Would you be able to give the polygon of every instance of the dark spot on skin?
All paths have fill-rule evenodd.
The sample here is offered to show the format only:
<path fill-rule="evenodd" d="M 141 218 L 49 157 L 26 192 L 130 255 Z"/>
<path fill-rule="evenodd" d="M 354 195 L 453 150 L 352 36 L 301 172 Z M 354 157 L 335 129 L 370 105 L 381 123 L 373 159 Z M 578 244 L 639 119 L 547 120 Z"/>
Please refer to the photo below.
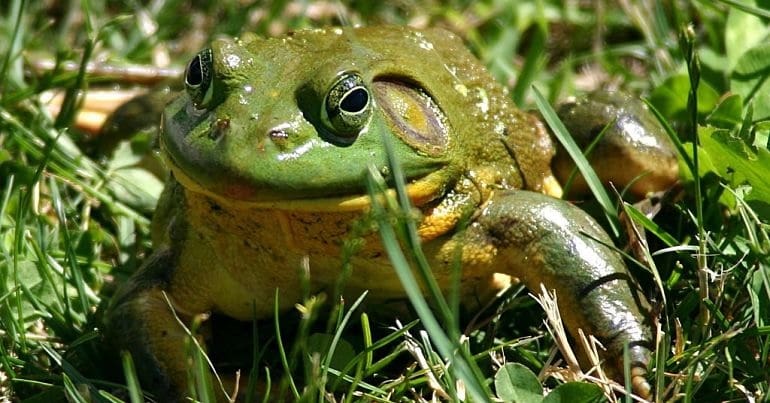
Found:
<path fill-rule="evenodd" d="M 210 201 L 210 207 L 211 211 L 215 212 L 219 212 L 222 211 L 222 207 L 218 204 L 212 201 Z"/>
<path fill-rule="evenodd" d="M 288 146 L 289 140 L 289 134 L 286 130 L 281 128 L 272 129 L 268 132 L 268 136 L 272 142 L 280 148 L 283 149 Z M 262 152 L 264 149 L 264 145 L 260 143 L 258 147 Z"/>
<path fill-rule="evenodd" d="M 520 220 L 516 217 L 503 216 L 490 224 L 488 232 L 490 236 L 490 242 L 497 247 L 507 247 L 517 242 L 514 241 L 519 238 L 512 234 L 513 229 L 518 228 L 522 225 Z"/>
<path fill-rule="evenodd" d="M 321 222 L 321 218 L 317 216 L 307 215 L 292 215 L 292 221 L 302 224 L 306 225 L 310 225 Z"/>
<path fill-rule="evenodd" d="M 284 139 L 288 138 L 288 134 L 285 130 L 281 129 L 274 129 L 270 130 L 269 135 L 273 140 L 277 140 Z"/>
<path fill-rule="evenodd" d="M 169 333 L 165 330 L 164 330 L 162 331 L 161 332 L 161 337 L 166 337 L 168 334 Z"/>
<path fill-rule="evenodd" d="M 225 134 L 229 131 L 230 125 L 230 118 L 217 118 L 213 123 L 211 129 L 209 133 L 209 137 L 213 140 L 218 140 L 225 136 Z"/>
<path fill-rule="evenodd" d="M 586 297 L 593 291 L 597 289 L 603 285 L 615 281 L 620 281 L 626 283 L 630 283 L 631 279 L 627 273 L 613 273 L 613 274 L 602 277 L 594 280 L 587 285 L 579 292 L 578 297 L 581 299 Z"/>

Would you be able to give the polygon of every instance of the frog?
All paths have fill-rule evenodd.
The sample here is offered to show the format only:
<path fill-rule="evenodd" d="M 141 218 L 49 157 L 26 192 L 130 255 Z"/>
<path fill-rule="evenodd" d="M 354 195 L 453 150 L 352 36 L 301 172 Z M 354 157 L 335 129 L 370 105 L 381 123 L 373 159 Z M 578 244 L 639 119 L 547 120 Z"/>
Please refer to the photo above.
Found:
<path fill-rule="evenodd" d="M 375 228 L 353 231 L 353 227 L 370 215 L 376 198 L 367 193 L 367 177 L 374 172 L 392 187 L 394 178 L 389 156 L 399 162 L 422 248 L 439 288 L 450 290 L 460 266 L 459 291 L 463 306 L 474 307 L 496 296 L 507 283 L 500 278 L 516 278 L 535 293 L 543 287 L 556 293 L 562 318 L 570 334 L 588 333 L 603 343 L 605 367 L 622 378 L 625 348 L 633 391 L 646 398 L 651 394 L 646 378 L 652 350 L 651 319 L 643 296 L 605 230 L 583 210 L 560 198 L 562 189 L 551 168 L 556 148 L 548 131 L 537 115 L 520 110 L 458 36 L 440 28 L 420 29 L 398 26 L 372 26 L 298 30 L 280 37 L 264 38 L 252 34 L 217 39 L 190 60 L 184 76 L 185 90 L 167 105 L 160 123 L 159 146 L 169 174 L 151 224 L 153 252 L 115 294 L 105 316 L 105 337 L 115 349 L 131 352 L 144 385 L 163 401 L 181 400 L 188 389 L 185 325 L 213 313 L 248 322 L 291 311 L 302 300 L 304 287 L 315 293 L 328 292 L 337 285 L 344 263 L 350 264 L 342 294 L 353 299 L 366 291 L 369 307 L 405 299 L 405 293 Z M 343 247 L 354 236 L 360 241 L 354 255 L 343 258 Z M 622 115 L 624 101 L 612 109 Z M 677 161 L 665 160 L 666 171 Z"/>

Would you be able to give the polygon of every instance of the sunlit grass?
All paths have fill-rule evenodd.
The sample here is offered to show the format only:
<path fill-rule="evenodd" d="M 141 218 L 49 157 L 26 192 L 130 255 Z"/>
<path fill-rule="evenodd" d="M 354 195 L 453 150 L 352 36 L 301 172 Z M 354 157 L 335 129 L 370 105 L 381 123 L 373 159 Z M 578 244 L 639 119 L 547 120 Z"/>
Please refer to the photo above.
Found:
<path fill-rule="evenodd" d="M 770 357 L 770 199 L 764 199 L 768 187 L 754 178 L 770 177 L 767 143 L 769 129 L 762 104 L 740 92 L 740 83 L 753 81 L 728 69 L 743 65 L 725 38 L 744 38 L 743 51 L 767 41 L 770 30 L 765 21 L 750 15 L 767 16 L 767 11 L 751 2 L 677 3 L 670 10 L 657 2 L 602 2 L 596 7 L 581 8 L 576 3 L 495 1 L 438 3 L 360 4 L 275 2 L 268 6 L 227 1 L 193 8 L 173 1 L 153 2 L 152 8 L 134 4 L 124 8 L 103 0 L 55 3 L 12 0 L 0 6 L 0 336 L 0 397 L 28 401 L 141 401 L 143 391 L 130 357 L 100 350 L 100 312 L 116 288 L 150 254 L 148 207 L 157 195 L 159 184 L 127 146 L 110 155 L 87 154 L 86 136 L 72 128 L 83 89 L 113 85 L 114 79 L 86 75 L 86 63 L 163 65 L 179 69 L 208 39 L 221 34 L 236 35 L 243 30 L 270 36 L 298 28 L 333 24 L 384 23 L 445 27 L 460 35 L 498 78 L 511 89 L 511 96 L 523 109 L 600 87 L 619 88 L 646 96 L 679 142 L 684 178 L 682 190 L 652 219 L 630 205 L 623 211 L 647 232 L 644 253 L 652 270 L 634 270 L 652 302 L 660 332 L 651 377 L 656 401 L 694 401 L 767 400 Z M 249 401 L 271 401 L 265 390 L 286 400 L 407 401 L 439 397 L 480 401 L 497 396 L 495 372 L 507 362 L 519 362 L 537 374 L 556 372 L 560 363 L 538 307 L 520 288 L 507 292 L 504 305 L 492 310 L 469 329 L 452 298 L 430 306 L 414 287 L 430 277 L 404 280 L 421 321 L 404 324 L 371 322 L 355 301 L 321 300 L 308 295 L 294 331 L 285 315 L 268 324 L 254 323 L 253 372 L 240 374 L 250 382 Z M 413 265 L 425 271 L 404 198 L 392 200 L 375 215 L 397 272 L 405 275 Z M 208 363 L 194 351 L 201 400 L 220 387 L 207 374 Z M 62 113 L 53 118 L 39 96 L 48 89 L 65 89 Z M 613 194 L 602 203 L 622 249 L 624 238 Z M 730 161 L 713 144 L 720 144 L 755 163 L 724 171 Z M 74 63 L 75 68 L 41 71 L 33 68 L 39 60 Z M 692 37 L 685 44 L 678 41 L 687 24 L 694 23 Z M 731 91 L 744 97 L 739 105 L 720 97 Z M 542 376 L 541 384 L 553 390 L 560 381 Z M 692 152 L 697 135 L 703 147 Z M 372 193 L 382 186 L 372 177 Z M 430 301 L 440 301 L 443 294 L 434 292 Z M 697 93 L 684 86 L 699 82 Z"/>

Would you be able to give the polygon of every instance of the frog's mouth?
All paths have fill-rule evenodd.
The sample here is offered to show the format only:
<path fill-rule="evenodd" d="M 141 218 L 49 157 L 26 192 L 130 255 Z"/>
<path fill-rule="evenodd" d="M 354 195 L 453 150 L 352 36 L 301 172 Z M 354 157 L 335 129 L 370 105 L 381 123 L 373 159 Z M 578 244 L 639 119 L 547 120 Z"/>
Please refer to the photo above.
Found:
<path fill-rule="evenodd" d="M 364 211 L 370 209 L 372 204 L 372 198 L 367 194 L 354 194 L 335 196 L 300 198 L 281 198 L 272 197 L 266 200 L 254 199 L 248 199 L 219 194 L 206 188 L 187 175 L 183 171 L 172 166 L 171 170 L 174 177 L 187 190 L 206 195 L 223 204 L 239 208 L 252 208 L 291 211 L 347 212 Z M 444 194 L 447 189 L 445 173 L 441 171 L 436 171 L 412 181 L 406 185 L 406 192 L 412 204 L 416 206 L 421 206 L 434 200 Z M 387 189 L 381 197 L 395 197 L 396 191 L 392 189 Z M 239 194 L 237 190 L 229 193 L 233 195 Z"/>

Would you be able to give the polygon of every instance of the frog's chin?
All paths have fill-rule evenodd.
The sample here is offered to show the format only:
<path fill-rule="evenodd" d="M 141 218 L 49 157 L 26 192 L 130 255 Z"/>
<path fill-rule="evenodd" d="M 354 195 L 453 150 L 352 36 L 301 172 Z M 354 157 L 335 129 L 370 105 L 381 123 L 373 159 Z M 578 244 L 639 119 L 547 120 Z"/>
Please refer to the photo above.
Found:
<path fill-rule="evenodd" d="M 237 208 L 247 208 L 270 209 L 289 211 L 348 212 L 363 211 L 370 209 L 372 202 L 371 196 L 364 194 L 358 194 L 324 197 L 288 199 L 272 198 L 268 200 L 252 199 L 241 199 L 218 194 L 202 186 L 194 180 L 180 171 L 172 168 L 173 176 L 182 186 L 190 191 L 206 195 L 223 204 Z M 441 196 L 446 190 L 446 178 L 439 172 L 435 172 L 406 184 L 406 192 L 413 205 L 421 206 Z M 387 189 L 382 197 L 395 197 L 396 193 L 394 189 Z"/>

